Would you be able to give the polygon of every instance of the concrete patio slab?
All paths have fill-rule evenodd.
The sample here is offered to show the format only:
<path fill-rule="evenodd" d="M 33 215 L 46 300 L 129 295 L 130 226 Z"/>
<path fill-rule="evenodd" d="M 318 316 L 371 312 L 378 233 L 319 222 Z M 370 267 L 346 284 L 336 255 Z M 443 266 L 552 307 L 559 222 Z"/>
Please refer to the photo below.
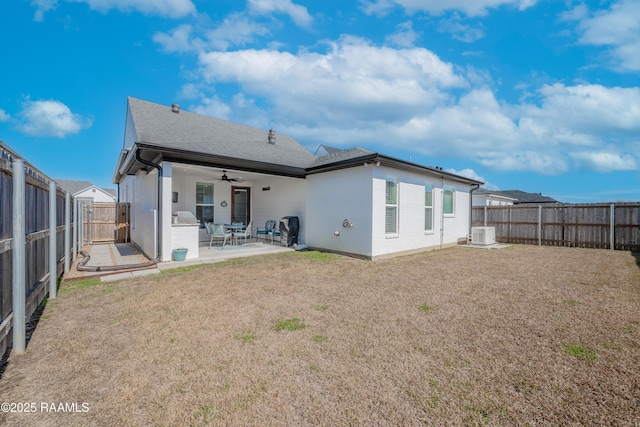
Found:
<path fill-rule="evenodd" d="M 237 245 L 213 246 L 209 249 L 208 242 L 201 242 L 199 250 L 199 258 L 182 261 L 174 261 L 159 263 L 154 266 L 129 269 L 124 268 L 120 271 L 80 271 L 76 269 L 78 262 L 82 261 L 83 256 L 79 254 L 77 259 L 73 261 L 70 271 L 65 274 L 65 279 L 72 280 L 82 278 L 94 277 L 104 281 L 111 281 L 124 279 L 142 275 L 157 274 L 164 270 L 199 264 L 220 262 L 236 258 L 291 251 L 295 249 L 267 242 L 252 241 Z M 145 263 L 149 261 L 137 247 L 129 243 L 111 243 L 107 244 L 96 244 L 83 247 L 83 251 L 89 253 L 90 259 L 86 266 L 91 267 L 98 267 L 127 266 Z"/>

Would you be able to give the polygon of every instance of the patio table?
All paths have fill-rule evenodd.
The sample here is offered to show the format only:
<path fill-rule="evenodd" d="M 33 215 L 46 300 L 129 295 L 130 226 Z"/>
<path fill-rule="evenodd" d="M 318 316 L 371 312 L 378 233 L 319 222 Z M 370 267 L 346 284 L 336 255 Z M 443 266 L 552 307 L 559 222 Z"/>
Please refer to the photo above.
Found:
<path fill-rule="evenodd" d="M 224 228 L 232 231 L 232 233 L 234 233 L 238 231 L 243 231 L 246 227 L 245 225 L 235 224 L 224 224 Z"/>

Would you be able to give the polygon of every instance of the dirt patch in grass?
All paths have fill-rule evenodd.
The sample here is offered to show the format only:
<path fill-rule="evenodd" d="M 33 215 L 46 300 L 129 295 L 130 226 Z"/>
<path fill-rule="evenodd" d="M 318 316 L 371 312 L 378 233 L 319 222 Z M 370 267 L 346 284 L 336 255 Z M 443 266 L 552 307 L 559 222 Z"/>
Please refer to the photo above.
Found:
<path fill-rule="evenodd" d="M 516 246 L 500 250 L 450 249 L 372 262 L 337 256 L 327 257 L 290 253 L 239 260 L 112 283 L 64 282 L 57 298 L 48 303 L 25 355 L 12 355 L 0 384 L 0 394 L 5 402 L 36 402 L 36 413 L 1 413 L 0 425 L 111 425 L 134 426 L 163 425 L 404 425 L 640 425 L 640 270 L 631 253 L 600 250 Z M 76 403 L 77 412 L 42 412 L 41 403 Z"/>

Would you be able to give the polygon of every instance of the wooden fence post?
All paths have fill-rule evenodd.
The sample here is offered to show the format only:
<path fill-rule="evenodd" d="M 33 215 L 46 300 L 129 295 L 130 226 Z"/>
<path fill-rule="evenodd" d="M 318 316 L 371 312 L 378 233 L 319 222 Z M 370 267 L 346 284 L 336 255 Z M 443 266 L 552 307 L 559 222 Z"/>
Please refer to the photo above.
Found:
<path fill-rule="evenodd" d="M 71 194 L 67 191 L 65 195 L 65 221 L 64 244 L 64 255 L 65 259 L 64 264 L 64 272 L 68 273 L 70 269 L 70 229 L 71 207 Z"/>
<path fill-rule="evenodd" d="M 538 208 L 538 245 L 541 246 L 542 244 L 542 205 L 539 205 Z"/>
<path fill-rule="evenodd" d="M 79 229 L 78 231 L 79 209 L 79 204 L 77 198 L 74 197 L 74 217 L 73 240 L 73 258 L 76 259 L 79 251 L 78 245 Z"/>
<path fill-rule="evenodd" d="M 56 185 L 55 181 L 50 181 L 49 184 L 49 298 L 56 299 L 57 287 L 57 247 L 56 242 L 57 238 L 56 227 L 57 229 L 56 206 L 57 202 Z"/>
<path fill-rule="evenodd" d="M 615 205 L 613 202 L 610 206 L 610 248 L 611 250 L 615 250 L 615 216 L 614 218 L 615 212 Z"/>
<path fill-rule="evenodd" d="M 13 351 L 17 354 L 23 354 L 26 349 L 26 293 L 25 286 L 26 276 L 25 269 L 26 265 L 25 260 L 26 243 L 25 232 L 25 166 L 23 160 L 14 158 L 12 162 L 13 184 L 13 248 L 12 277 L 13 331 Z"/>

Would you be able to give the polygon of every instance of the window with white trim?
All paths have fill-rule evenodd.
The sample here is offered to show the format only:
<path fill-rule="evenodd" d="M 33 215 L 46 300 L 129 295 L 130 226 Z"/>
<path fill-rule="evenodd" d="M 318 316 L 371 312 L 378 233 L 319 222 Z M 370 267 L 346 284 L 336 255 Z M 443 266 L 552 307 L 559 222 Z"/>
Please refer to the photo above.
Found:
<path fill-rule="evenodd" d="M 427 232 L 433 232 L 433 187 L 428 184 L 425 187 L 425 217 L 424 230 Z"/>
<path fill-rule="evenodd" d="M 455 215 L 455 192 L 453 188 L 449 187 L 444 187 L 443 192 L 443 213 L 446 215 Z"/>
<path fill-rule="evenodd" d="M 398 234 L 398 187 L 396 179 L 386 179 L 385 222 L 385 234 L 389 235 Z"/>
<path fill-rule="evenodd" d="M 196 182 L 196 217 L 200 222 L 200 227 L 204 229 L 204 222 L 214 222 L 214 184 L 210 183 Z"/>

